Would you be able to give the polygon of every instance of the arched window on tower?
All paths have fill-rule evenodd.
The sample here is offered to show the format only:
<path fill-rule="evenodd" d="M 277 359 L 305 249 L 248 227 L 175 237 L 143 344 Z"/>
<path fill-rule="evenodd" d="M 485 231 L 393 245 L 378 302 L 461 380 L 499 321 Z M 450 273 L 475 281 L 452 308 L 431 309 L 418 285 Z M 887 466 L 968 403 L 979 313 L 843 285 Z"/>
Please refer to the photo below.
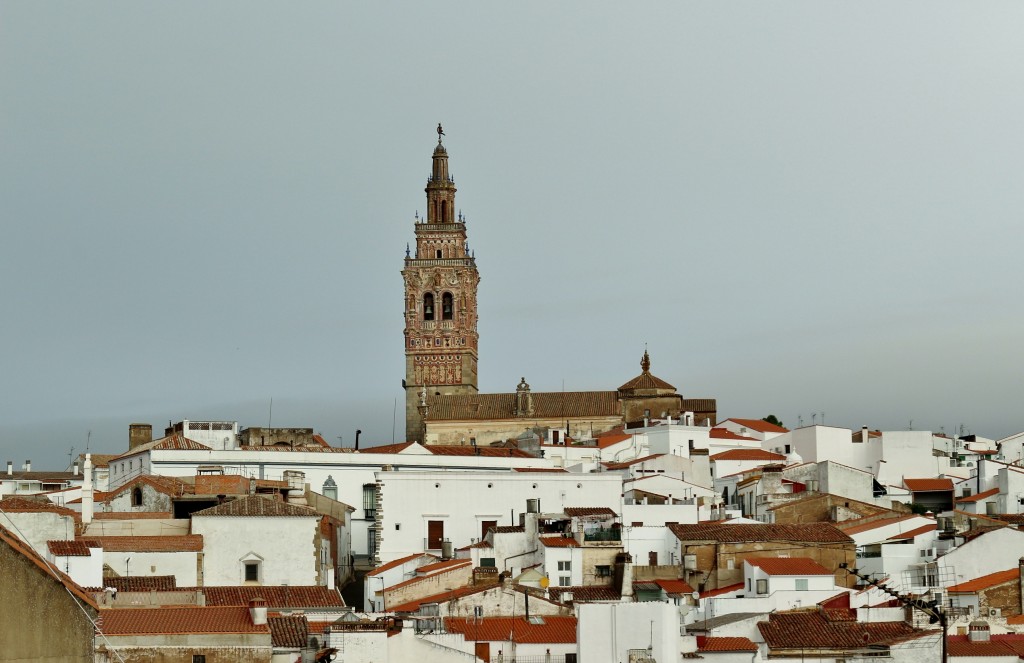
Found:
<path fill-rule="evenodd" d="M 424 320 L 429 321 L 434 320 L 434 297 L 432 293 L 426 293 L 424 296 Z"/>
<path fill-rule="evenodd" d="M 440 206 L 440 223 L 448 223 L 448 218 L 447 201 L 442 200 Z"/>
<path fill-rule="evenodd" d="M 453 320 L 453 295 L 449 292 L 445 292 L 442 297 L 442 320 Z"/>

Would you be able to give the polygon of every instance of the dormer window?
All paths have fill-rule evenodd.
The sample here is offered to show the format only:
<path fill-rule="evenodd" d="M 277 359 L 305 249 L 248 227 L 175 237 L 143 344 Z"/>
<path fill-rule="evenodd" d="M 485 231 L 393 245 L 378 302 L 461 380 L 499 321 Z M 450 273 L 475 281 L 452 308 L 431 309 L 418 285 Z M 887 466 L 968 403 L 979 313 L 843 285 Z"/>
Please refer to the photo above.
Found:
<path fill-rule="evenodd" d="M 432 293 L 426 293 L 424 296 L 424 320 L 429 321 L 434 320 L 434 297 Z"/>
<path fill-rule="evenodd" d="M 453 320 L 453 297 L 451 293 L 447 292 L 442 295 L 442 320 Z"/>

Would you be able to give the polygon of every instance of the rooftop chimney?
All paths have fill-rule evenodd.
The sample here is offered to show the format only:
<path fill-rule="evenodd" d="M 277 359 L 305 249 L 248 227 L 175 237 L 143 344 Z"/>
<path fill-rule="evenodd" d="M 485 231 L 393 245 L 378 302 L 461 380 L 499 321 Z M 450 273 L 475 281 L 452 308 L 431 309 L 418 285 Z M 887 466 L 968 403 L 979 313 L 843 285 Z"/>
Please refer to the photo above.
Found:
<path fill-rule="evenodd" d="M 129 450 L 148 443 L 152 441 L 152 425 L 144 423 L 133 423 L 129 425 Z"/>
<path fill-rule="evenodd" d="M 7 460 L 7 475 L 9 476 L 13 475 L 13 462 L 9 460 L 8 462 Z"/>
<path fill-rule="evenodd" d="M 986 621 L 980 620 L 975 620 L 970 623 L 968 637 L 970 642 L 990 642 L 990 630 L 989 625 Z"/>
<path fill-rule="evenodd" d="M 255 625 L 267 625 L 267 603 L 263 598 L 255 597 L 249 603 L 249 609 L 252 622 Z"/>
<path fill-rule="evenodd" d="M 32 460 L 28 459 L 25 461 L 25 465 L 24 468 L 26 472 L 31 472 L 31 461 Z"/>
<path fill-rule="evenodd" d="M 83 473 L 83 480 L 81 498 L 81 518 L 83 525 L 89 525 L 93 519 L 94 509 L 93 475 L 92 475 L 93 465 L 91 459 L 91 454 L 87 453 L 85 457 Z"/>

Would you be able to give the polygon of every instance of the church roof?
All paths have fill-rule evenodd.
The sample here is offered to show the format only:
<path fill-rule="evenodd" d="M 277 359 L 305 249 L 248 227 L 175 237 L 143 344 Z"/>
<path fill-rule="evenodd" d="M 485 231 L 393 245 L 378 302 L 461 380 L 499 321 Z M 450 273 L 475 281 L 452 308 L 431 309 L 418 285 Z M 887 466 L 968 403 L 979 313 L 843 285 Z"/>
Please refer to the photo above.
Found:
<path fill-rule="evenodd" d="M 617 391 L 594 391 L 590 392 L 531 392 L 533 411 L 529 419 L 555 418 L 621 417 Z M 465 394 L 436 396 L 430 399 L 429 421 L 458 420 L 490 420 L 515 419 L 516 393 L 499 393 L 495 394 Z"/>
<path fill-rule="evenodd" d="M 642 373 L 636 377 L 619 387 L 619 392 L 635 391 L 647 391 L 651 390 L 660 391 L 670 391 L 674 393 L 676 389 L 674 386 L 656 377 L 650 373 L 650 358 L 646 349 L 641 361 Z"/>

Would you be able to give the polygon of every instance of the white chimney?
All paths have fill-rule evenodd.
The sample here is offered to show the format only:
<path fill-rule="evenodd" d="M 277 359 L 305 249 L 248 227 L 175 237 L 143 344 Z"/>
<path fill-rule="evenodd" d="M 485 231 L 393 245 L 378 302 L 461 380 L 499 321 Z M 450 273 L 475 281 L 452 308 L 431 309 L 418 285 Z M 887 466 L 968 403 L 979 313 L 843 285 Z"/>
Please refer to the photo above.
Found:
<path fill-rule="evenodd" d="M 986 642 L 990 641 L 990 630 L 989 625 L 986 621 L 980 620 L 975 620 L 970 623 L 968 637 L 970 642 Z"/>
<path fill-rule="evenodd" d="M 13 473 L 13 462 L 11 461 L 7 461 L 7 475 L 12 477 Z"/>
<path fill-rule="evenodd" d="M 31 472 L 31 460 L 27 459 L 25 462 L 24 470 L 27 472 Z"/>
<path fill-rule="evenodd" d="M 91 454 L 86 453 L 83 469 L 83 482 L 81 499 L 82 501 L 81 512 L 82 522 L 84 526 L 90 524 L 93 518 L 94 508 L 94 500 L 92 471 L 93 467 L 91 459 Z"/>
<path fill-rule="evenodd" d="M 249 609 L 252 622 L 255 625 L 267 625 L 267 602 L 262 598 L 253 598 L 249 604 Z"/>

